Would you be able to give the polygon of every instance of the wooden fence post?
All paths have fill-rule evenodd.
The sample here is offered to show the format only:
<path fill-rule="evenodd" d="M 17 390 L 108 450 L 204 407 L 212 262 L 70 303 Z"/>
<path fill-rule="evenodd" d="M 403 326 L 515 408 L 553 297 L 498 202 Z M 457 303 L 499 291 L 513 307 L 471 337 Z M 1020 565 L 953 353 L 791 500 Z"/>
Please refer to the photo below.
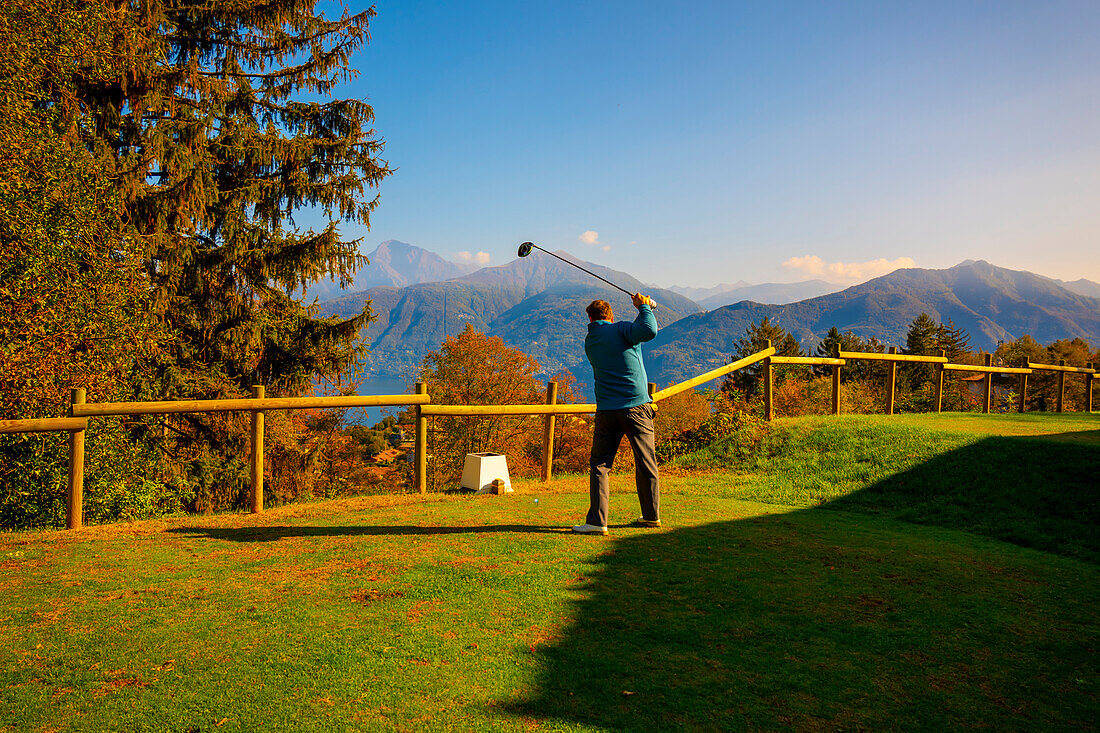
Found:
<path fill-rule="evenodd" d="M 943 391 L 945 369 L 943 363 L 938 363 L 936 367 L 936 413 L 942 413 Z M 940 358 L 946 358 L 946 351 L 941 349 L 939 352 Z"/>
<path fill-rule="evenodd" d="M 985 376 L 983 410 L 983 413 L 988 414 L 991 408 L 992 392 L 992 372 L 986 372 Z M 992 366 L 992 354 L 987 353 L 985 356 L 985 366 L 989 367 Z"/>
<path fill-rule="evenodd" d="M 1019 388 L 1019 399 L 1018 412 L 1023 414 L 1026 410 L 1027 395 L 1028 385 L 1028 374 L 1024 373 L 1020 375 Z M 1029 368 L 1029 362 L 1026 358 L 1022 360 L 1021 368 Z"/>
<path fill-rule="evenodd" d="M 254 410 L 251 414 L 251 512 L 255 514 L 263 512 L 264 494 L 264 429 L 265 413 L 261 410 Z M 265 385 L 252 385 L 252 399 L 263 399 L 265 395 Z"/>
<path fill-rule="evenodd" d="M 764 366 L 764 383 L 765 421 L 772 421 L 774 416 L 773 405 L 773 369 L 771 357 L 768 357 L 763 360 Z M 768 340 L 765 348 L 771 348 L 772 344 L 771 340 Z"/>
<path fill-rule="evenodd" d="M 887 407 L 886 411 L 888 415 L 894 415 L 894 405 L 897 369 L 897 362 L 890 360 L 889 365 L 887 383 Z M 897 347 L 892 345 L 889 350 L 889 354 L 897 354 Z"/>
<path fill-rule="evenodd" d="M 1085 411 L 1090 414 L 1093 410 L 1093 389 L 1094 375 L 1090 374 L 1085 374 L 1085 394 L 1086 406 Z M 1095 364 L 1089 361 L 1086 368 L 1095 369 Z"/>
<path fill-rule="evenodd" d="M 552 414 L 545 415 L 544 427 L 542 478 L 543 483 L 548 483 L 551 478 L 554 448 L 555 426 L 556 416 Z M 547 381 L 547 387 L 545 404 L 550 405 L 556 404 L 557 390 L 557 381 Z"/>
<path fill-rule="evenodd" d="M 1065 385 L 1065 371 L 1058 371 L 1058 386 L 1057 409 L 1057 413 L 1062 413 L 1063 409 Z M 1059 366 L 1066 366 L 1066 360 L 1064 359 L 1059 359 Z"/>
<path fill-rule="evenodd" d="M 841 414 L 840 390 L 841 382 L 841 365 L 832 365 L 832 409 L 834 417 Z M 840 345 L 834 342 L 832 352 L 832 357 L 839 359 Z"/>
<path fill-rule="evenodd" d="M 422 494 L 426 493 L 427 425 L 427 417 L 423 415 L 422 406 L 417 404 L 416 409 L 415 444 L 415 478 L 416 490 Z M 416 382 L 415 389 L 415 394 L 425 394 L 427 390 L 426 384 L 422 382 Z"/>
<path fill-rule="evenodd" d="M 82 498 L 83 486 L 85 429 L 69 431 L 69 451 L 68 482 L 66 524 L 67 529 L 78 529 L 82 527 L 83 513 Z M 69 413 L 70 418 L 74 416 L 73 405 L 84 404 L 86 400 L 86 390 L 82 388 L 72 388 L 71 393 L 71 403 Z"/>

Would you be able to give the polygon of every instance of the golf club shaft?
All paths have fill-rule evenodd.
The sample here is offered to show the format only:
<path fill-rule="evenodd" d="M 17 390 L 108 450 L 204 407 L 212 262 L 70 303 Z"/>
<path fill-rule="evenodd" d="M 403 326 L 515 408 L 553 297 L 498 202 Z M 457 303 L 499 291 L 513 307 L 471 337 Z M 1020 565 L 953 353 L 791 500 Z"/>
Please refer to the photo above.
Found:
<path fill-rule="evenodd" d="M 535 244 L 531 243 L 533 247 L 562 261 L 577 268 L 615 288 L 624 293 L 632 297 L 634 294 L 597 274 L 575 263 L 565 259 Z"/>

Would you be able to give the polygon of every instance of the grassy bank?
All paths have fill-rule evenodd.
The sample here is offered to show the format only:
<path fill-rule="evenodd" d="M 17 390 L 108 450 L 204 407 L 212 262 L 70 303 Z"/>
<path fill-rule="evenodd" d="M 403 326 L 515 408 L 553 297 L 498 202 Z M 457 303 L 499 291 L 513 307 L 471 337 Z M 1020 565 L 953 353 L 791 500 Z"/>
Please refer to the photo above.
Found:
<path fill-rule="evenodd" d="M 1098 708 L 1099 580 L 1096 540 L 1082 528 L 1095 527 L 1099 420 L 1090 418 L 952 420 L 947 416 L 783 420 L 745 456 L 745 445 L 720 445 L 665 473 L 663 530 L 622 527 L 638 514 L 627 480 L 616 478 L 610 538 L 570 536 L 588 501 L 583 477 L 560 479 L 551 489 L 523 483 L 508 497 L 373 498 L 286 508 L 266 513 L 157 521 L 81 531 L 0 535 L 0 730 L 637 730 L 663 728 L 883 728 L 1092 729 Z"/>

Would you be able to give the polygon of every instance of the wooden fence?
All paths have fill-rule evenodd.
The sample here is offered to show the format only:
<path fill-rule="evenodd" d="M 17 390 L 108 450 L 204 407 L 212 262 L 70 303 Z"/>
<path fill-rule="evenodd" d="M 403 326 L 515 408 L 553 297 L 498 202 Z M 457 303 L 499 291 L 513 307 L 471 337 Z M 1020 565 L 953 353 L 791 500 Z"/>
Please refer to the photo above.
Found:
<path fill-rule="evenodd" d="M 263 511 L 264 433 L 264 413 L 272 410 L 363 407 L 368 406 L 415 406 L 415 489 L 426 493 L 427 423 L 432 416 L 542 415 L 544 419 L 542 481 L 550 481 L 554 449 L 555 417 L 559 415 L 595 413 L 595 404 L 556 404 L 557 383 L 547 382 L 546 403 L 541 405 L 432 405 L 424 383 L 417 382 L 413 395 L 360 395 L 331 397 L 265 398 L 264 385 L 253 386 L 251 398 L 241 399 L 104 403 L 86 403 L 85 389 L 72 389 L 69 417 L 19 420 L 0 420 L 0 433 L 26 433 L 64 431 L 69 433 L 68 487 L 66 525 L 71 530 L 83 525 L 84 436 L 89 417 L 240 411 L 251 412 L 251 512 L 258 513 Z M 652 382 L 648 390 L 655 403 L 746 367 L 762 362 L 764 417 L 769 421 L 774 418 L 773 371 L 776 366 L 830 366 L 832 375 L 832 414 L 841 415 L 841 370 L 851 359 L 887 362 L 887 414 L 893 414 L 897 369 L 899 364 L 920 363 L 936 364 L 936 412 L 942 411 L 943 379 L 946 370 L 985 373 L 983 413 L 990 412 L 993 374 L 1016 374 L 1019 378 L 1019 412 L 1025 412 L 1028 376 L 1037 371 L 1052 371 L 1058 374 L 1057 412 L 1062 412 L 1067 374 L 1081 374 L 1086 382 L 1086 412 L 1093 412 L 1093 384 L 1100 376 L 1091 362 L 1086 368 L 1066 366 L 1064 359 L 1057 365 L 1027 363 L 1020 367 L 992 366 L 992 356 L 987 354 L 984 365 L 950 364 L 942 350 L 939 356 L 900 355 L 893 346 L 888 353 L 834 351 L 834 357 L 778 357 L 770 341 L 766 349 L 659 391 Z"/>

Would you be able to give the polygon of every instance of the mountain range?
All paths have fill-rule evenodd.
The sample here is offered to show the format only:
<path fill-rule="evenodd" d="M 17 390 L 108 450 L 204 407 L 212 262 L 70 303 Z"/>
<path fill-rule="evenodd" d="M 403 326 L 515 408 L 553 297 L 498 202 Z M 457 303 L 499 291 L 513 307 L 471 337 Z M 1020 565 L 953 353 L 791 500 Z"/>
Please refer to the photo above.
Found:
<path fill-rule="evenodd" d="M 753 322 L 759 323 L 765 316 L 794 335 L 806 351 L 813 349 L 831 327 L 854 332 L 864 338 L 875 337 L 884 343 L 903 346 L 909 324 L 923 311 L 942 324 L 950 321 L 969 332 L 971 347 L 992 351 L 999 341 L 1012 340 L 1026 334 L 1043 343 L 1063 338 L 1082 337 L 1094 344 L 1100 343 L 1100 300 L 1069 291 L 1050 279 L 1027 272 L 996 267 L 984 261 L 967 261 L 946 270 L 902 269 L 842 291 L 786 305 L 767 305 L 746 301 L 708 312 L 691 315 L 661 331 L 646 352 L 647 367 L 663 380 L 680 380 L 727 362 L 736 342 Z"/>
<path fill-rule="evenodd" d="M 596 297 L 609 301 L 617 314 L 634 313 L 629 297 L 577 269 L 537 251 L 505 265 L 487 268 L 442 282 L 420 283 L 405 287 L 379 286 L 324 302 L 325 311 L 344 316 L 360 313 L 364 301 L 370 301 L 377 320 L 369 326 L 366 334 L 370 350 L 365 367 L 374 374 L 390 378 L 415 374 L 427 352 L 438 348 L 445 335 L 455 336 L 467 323 L 490 336 L 500 336 L 506 344 L 534 356 L 548 375 L 565 368 L 576 371 L 584 360 L 583 341 L 588 329 L 584 308 Z M 664 328 L 687 315 L 700 311 L 698 304 L 671 291 L 648 288 L 630 275 L 579 260 L 562 251 L 557 255 L 572 260 L 631 291 L 645 291 L 659 303 L 656 314 L 659 326 Z"/>
<path fill-rule="evenodd" d="M 1100 284 L 1083 278 L 1073 281 L 1065 281 L 1056 279 L 1052 279 L 1052 281 L 1069 291 L 1090 297 L 1100 298 Z"/>
<path fill-rule="evenodd" d="M 679 292 L 646 286 L 628 274 L 576 259 L 561 251 L 557 255 L 572 260 L 631 291 L 645 291 L 657 300 L 658 338 L 644 347 L 650 379 L 661 384 L 682 380 L 726 362 L 750 324 L 767 318 L 791 332 L 809 352 L 832 326 L 891 344 L 903 345 L 909 324 L 923 311 L 942 323 L 949 320 L 969 333 L 972 347 L 992 350 L 1000 340 L 1010 340 L 1028 333 L 1043 344 L 1061 338 L 1081 337 L 1100 344 L 1100 299 L 1086 294 L 1097 284 L 1087 280 L 1066 283 L 1026 272 L 1009 270 L 981 261 L 967 261 L 946 270 L 903 269 L 849 288 L 781 305 L 745 300 L 709 310 Z M 634 315 L 629 297 L 570 266 L 542 253 L 437 281 L 425 280 L 455 271 L 438 265 L 445 261 L 419 248 L 391 240 L 374 251 L 388 282 L 325 301 L 325 311 L 345 316 L 359 313 L 367 300 L 378 318 L 364 332 L 371 351 L 363 365 L 370 376 L 412 379 L 428 351 L 438 348 L 445 335 L 455 335 L 467 324 L 535 357 L 547 375 L 568 367 L 582 383 L 589 373 L 582 349 L 587 328 L 584 307 L 596 297 L 608 300 L 620 318 Z M 710 292 L 680 288 L 710 302 L 710 298 L 754 286 L 738 283 Z"/>
<path fill-rule="evenodd" d="M 743 281 L 730 284 L 723 284 L 710 288 L 702 288 L 673 286 L 669 289 L 691 299 L 705 309 L 713 309 L 747 300 L 769 304 L 787 304 L 842 290 L 843 286 L 816 279 L 792 283 L 773 283 L 753 284 Z"/>
<path fill-rule="evenodd" d="M 310 286 L 307 291 L 309 299 L 316 298 L 321 301 L 342 297 L 346 291 L 360 292 L 379 286 L 400 288 L 420 283 L 444 281 L 476 271 L 480 267 L 473 264 L 460 264 L 448 261 L 425 249 L 396 240 L 387 240 L 379 244 L 374 251 L 367 255 L 368 263 L 356 271 L 352 286 L 341 290 L 337 282 L 323 281 Z"/>

